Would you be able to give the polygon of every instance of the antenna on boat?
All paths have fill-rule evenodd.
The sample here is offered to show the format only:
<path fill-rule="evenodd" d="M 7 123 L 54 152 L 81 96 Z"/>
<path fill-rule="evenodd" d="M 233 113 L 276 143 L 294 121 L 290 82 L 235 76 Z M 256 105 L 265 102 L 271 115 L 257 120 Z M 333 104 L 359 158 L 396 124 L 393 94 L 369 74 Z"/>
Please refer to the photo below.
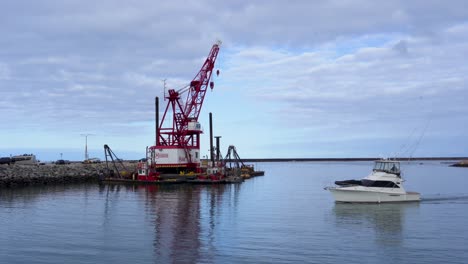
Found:
<path fill-rule="evenodd" d="M 414 147 L 409 156 L 409 158 L 410 160 L 412 156 L 419 146 L 419 145 L 427 130 L 427 128 L 428 128 L 431 121 L 431 117 L 427 122 L 424 128 L 415 145 L 414 146 Z"/>
<path fill-rule="evenodd" d="M 381 160 L 385 160 L 386 159 L 384 155 L 380 153 L 378 156 L 378 159 Z"/>
<path fill-rule="evenodd" d="M 414 127 L 412 131 L 407 137 L 404 141 L 403 145 L 402 143 L 399 150 L 396 154 L 395 156 L 399 156 L 401 157 L 408 152 L 410 148 L 410 144 L 409 144 L 411 139 L 415 133 L 417 129 L 417 127 Z"/>

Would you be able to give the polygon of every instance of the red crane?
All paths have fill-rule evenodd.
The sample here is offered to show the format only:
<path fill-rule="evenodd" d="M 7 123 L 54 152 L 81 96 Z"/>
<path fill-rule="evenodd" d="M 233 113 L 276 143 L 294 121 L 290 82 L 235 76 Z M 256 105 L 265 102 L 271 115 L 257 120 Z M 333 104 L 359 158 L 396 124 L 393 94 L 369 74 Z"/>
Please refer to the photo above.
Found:
<path fill-rule="evenodd" d="M 150 147 L 151 162 L 156 168 L 165 169 L 165 171 L 178 171 L 182 168 L 194 169 L 199 168 L 200 158 L 200 135 L 202 132 L 198 119 L 201 110 L 208 86 L 213 90 L 214 82 L 210 81 L 221 43 L 219 41 L 213 45 L 209 54 L 200 70 L 189 85 L 178 90 L 169 89 L 166 98 L 168 102 L 161 120 L 157 133 L 155 146 Z M 181 98 L 184 93 L 187 93 L 185 103 Z M 169 114 L 172 114 L 172 122 L 164 122 L 170 120 Z"/>

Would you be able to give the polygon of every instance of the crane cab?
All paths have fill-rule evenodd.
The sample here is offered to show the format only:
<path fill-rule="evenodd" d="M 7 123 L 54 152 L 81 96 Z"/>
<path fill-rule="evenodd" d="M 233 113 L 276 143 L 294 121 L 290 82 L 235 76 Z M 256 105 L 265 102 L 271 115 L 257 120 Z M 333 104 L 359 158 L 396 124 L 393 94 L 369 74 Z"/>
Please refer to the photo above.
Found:
<path fill-rule="evenodd" d="M 188 124 L 188 131 L 197 131 L 201 132 L 202 130 L 201 128 L 201 124 L 198 122 L 194 121 L 190 121 Z"/>

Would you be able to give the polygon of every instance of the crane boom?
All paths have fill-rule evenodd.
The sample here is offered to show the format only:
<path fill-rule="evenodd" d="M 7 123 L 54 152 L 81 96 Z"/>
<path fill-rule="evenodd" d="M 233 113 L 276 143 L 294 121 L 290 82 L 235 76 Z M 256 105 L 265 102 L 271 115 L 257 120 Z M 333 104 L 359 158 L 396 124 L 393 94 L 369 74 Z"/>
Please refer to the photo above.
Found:
<path fill-rule="evenodd" d="M 188 93 L 185 107 L 184 111 L 187 118 L 194 120 L 198 120 L 199 115 L 213 70 L 214 66 L 219 50 L 220 42 L 214 44 L 211 50 L 202 67 L 198 73 L 190 83 L 190 88 Z M 211 88 L 213 88 L 213 82 L 210 82 Z"/>

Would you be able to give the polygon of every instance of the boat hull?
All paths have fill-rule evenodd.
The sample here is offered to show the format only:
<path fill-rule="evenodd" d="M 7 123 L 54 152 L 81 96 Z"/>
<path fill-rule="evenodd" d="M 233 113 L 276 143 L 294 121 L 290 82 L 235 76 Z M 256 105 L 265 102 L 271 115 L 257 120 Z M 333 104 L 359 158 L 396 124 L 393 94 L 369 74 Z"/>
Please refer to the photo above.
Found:
<path fill-rule="evenodd" d="M 149 180 L 136 180 L 130 179 L 116 178 L 112 178 L 108 177 L 100 180 L 100 183 L 112 183 L 133 184 L 153 185 L 172 184 L 179 184 L 184 183 L 187 181 L 184 179 L 176 179 L 156 180 L 151 181 Z"/>
<path fill-rule="evenodd" d="M 420 194 L 416 192 L 406 192 L 400 193 L 384 192 L 372 191 L 360 190 L 341 188 L 327 188 L 332 194 L 334 198 L 337 203 L 374 203 L 409 202 L 416 202 L 420 201 Z"/>

